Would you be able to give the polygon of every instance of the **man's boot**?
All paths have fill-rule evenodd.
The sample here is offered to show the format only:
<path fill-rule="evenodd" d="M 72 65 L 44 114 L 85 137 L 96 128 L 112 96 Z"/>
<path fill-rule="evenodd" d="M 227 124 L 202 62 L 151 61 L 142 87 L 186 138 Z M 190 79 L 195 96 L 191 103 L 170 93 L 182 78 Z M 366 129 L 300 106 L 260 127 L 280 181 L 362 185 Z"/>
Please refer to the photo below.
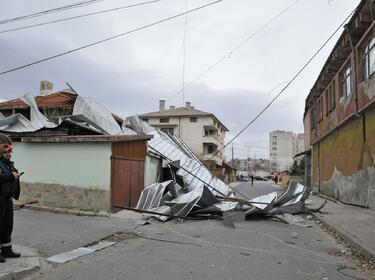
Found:
<path fill-rule="evenodd" d="M 5 258 L 0 255 L 0 263 L 3 263 L 7 260 Z"/>
<path fill-rule="evenodd" d="M 1 250 L 1 255 L 5 258 L 18 258 L 22 255 L 19 253 L 17 253 L 13 251 L 11 246 L 6 246 L 8 247 L 2 247 Z"/>

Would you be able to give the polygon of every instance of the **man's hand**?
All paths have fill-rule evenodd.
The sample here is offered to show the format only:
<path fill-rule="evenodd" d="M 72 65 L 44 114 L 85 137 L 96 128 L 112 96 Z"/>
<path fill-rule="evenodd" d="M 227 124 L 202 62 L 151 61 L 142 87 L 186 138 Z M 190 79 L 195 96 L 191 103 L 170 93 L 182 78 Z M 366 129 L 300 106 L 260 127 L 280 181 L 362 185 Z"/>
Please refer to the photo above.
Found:
<path fill-rule="evenodd" d="M 12 172 L 16 180 L 18 180 L 20 177 L 22 175 L 17 172 Z"/>

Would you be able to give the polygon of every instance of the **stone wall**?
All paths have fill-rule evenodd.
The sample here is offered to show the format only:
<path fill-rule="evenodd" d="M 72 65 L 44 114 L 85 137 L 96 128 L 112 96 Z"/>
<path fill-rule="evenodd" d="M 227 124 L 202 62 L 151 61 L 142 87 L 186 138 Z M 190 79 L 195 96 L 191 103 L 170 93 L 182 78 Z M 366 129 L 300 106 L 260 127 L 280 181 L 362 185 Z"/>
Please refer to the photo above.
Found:
<path fill-rule="evenodd" d="M 21 183 L 21 196 L 20 200 L 37 200 L 40 205 L 88 211 L 111 211 L 111 195 L 110 190 L 94 189 L 86 189 L 73 186 L 65 186 L 57 184 L 35 183 Z"/>

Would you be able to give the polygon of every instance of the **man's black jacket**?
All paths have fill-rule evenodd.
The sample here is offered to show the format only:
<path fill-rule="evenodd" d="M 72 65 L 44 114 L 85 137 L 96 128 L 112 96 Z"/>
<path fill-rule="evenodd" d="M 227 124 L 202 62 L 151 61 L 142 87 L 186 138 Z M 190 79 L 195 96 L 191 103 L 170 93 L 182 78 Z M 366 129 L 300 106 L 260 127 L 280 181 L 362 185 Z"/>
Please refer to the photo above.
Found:
<path fill-rule="evenodd" d="M 11 198 L 12 197 L 16 199 L 18 199 L 20 195 L 20 184 L 18 180 L 15 180 L 15 178 L 12 172 L 17 172 L 17 170 L 14 166 L 14 164 L 12 161 L 4 159 L 5 158 L 0 158 L 0 196 L 7 198 Z"/>

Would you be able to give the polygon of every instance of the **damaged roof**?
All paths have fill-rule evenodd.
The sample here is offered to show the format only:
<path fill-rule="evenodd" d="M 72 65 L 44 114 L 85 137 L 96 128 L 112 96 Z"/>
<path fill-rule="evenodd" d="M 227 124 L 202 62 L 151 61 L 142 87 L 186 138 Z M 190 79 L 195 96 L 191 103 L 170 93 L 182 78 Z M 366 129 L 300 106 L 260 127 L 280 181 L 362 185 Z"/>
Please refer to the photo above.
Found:
<path fill-rule="evenodd" d="M 40 108 L 56 108 L 73 109 L 75 102 L 77 98 L 77 94 L 67 91 L 62 90 L 57 92 L 46 95 L 39 95 L 35 97 L 35 101 L 39 109 Z M 3 102 L 0 103 L 0 110 L 24 109 L 28 109 L 30 106 L 22 100 L 22 98 L 15 99 Z M 113 113 L 111 113 L 114 118 L 118 124 L 122 124 L 124 121 L 124 119 L 117 115 Z"/>
<path fill-rule="evenodd" d="M 77 95 L 69 92 L 60 91 L 44 96 L 35 96 L 35 100 L 39 108 L 51 108 L 56 107 L 73 108 Z M 5 109 L 21 109 L 25 108 L 25 109 L 29 107 L 29 105 L 22 101 L 20 97 L 16 99 L 7 101 L 0 103 L 0 110 Z"/>

